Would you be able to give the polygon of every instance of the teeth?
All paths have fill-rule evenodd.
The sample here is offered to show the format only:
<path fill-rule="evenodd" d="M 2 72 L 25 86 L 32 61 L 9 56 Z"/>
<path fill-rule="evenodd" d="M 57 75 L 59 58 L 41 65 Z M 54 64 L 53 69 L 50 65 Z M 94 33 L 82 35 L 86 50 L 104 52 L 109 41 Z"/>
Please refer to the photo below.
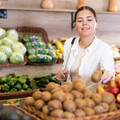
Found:
<path fill-rule="evenodd" d="M 81 30 L 88 30 L 88 28 L 84 28 Z"/>

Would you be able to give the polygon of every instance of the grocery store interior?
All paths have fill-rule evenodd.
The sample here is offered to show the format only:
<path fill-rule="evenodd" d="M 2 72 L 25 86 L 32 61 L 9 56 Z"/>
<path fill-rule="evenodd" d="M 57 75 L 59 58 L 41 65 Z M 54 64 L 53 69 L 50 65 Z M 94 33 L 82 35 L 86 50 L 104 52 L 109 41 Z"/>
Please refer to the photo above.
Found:
<path fill-rule="evenodd" d="M 22 42 L 24 36 L 20 37 L 19 37 L 23 32 L 23 35 L 37 35 L 44 38 L 42 38 L 43 42 L 47 43 L 54 43 L 56 39 L 57 40 L 60 41 L 60 40 L 65 42 L 67 38 L 73 37 L 77 37 L 78 36 L 78 32 L 76 30 L 74 26 L 74 16 L 80 1 L 84 1 L 86 5 L 91 7 L 96 11 L 98 20 L 98 27 L 96 30 L 96 36 L 102 40 L 103 41 L 109 44 L 110 46 L 115 48 L 115 56 L 116 60 L 120 60 L 120 2 L 119 0 L 49 0 L 52 1 L 52 8 L 43 8 L 41 7 L 43 0 L 0 0 L 0 29 L 9 30 L 13 29 L 17 31 L 18 33 L 18 41 Z M 5 76 L 12 73 L 17 73 L 21 76 L 24 75 L 28 75 L 32 78 L 36 76 L 48 74 L 52 73 L 56 73 L 63 68 L 63 51 L 59 50 L 59 46 L 57 46 L 58 51 L 60 51 L 61 57 L 57 56 L 57 60 L 52 63 L 53 62 L 42 64 L 29 62 L 28 59 L 27 52 L 24 56 L 24 60 L 23 63 L 13 64 L 8 61 L 4 64 L 0 64 L 0 77 Z M 110 5 L 110 1 L 112 1 L 112 6 L 117 1 L 117 6 L 114 7 L 115 11 L 110 11 L 109 9 Z M 20 102 L 21 103 L 17 103 L 18 106 L 23 106 L 25 98 L 23 97 L 24 98 L 19 98 Z M 8 103 L 7 99 L 2 99 L 1 102 L 4 103 Z M 64 43 L 61 42 L 61 43 L 64 48 Z M 120 116 L 116 112 L 117 116 L 117 117 Z M 26 28 L 25 31 L 22 29 Z M 17 99 L 16 97 L 14 101 L 15 101 Z M 39 28 L 42 28 L 41 31 Z M 120 70 L 120 66 L 119 64 L 119 68 Z M 12 103 L 13 101 L 9 101 Z M 114 120 L 114 116 L 113 119 L 111 120 Z M 44 31 L 42 31 L 43 28 Z M 120 104 L 120 100 L 119 103 Z"/>
<path fill-rule="evenodd" d="M 72 13 L 74 13 L 76 9 L 78 2 L 78 0 L 53 0 L 54 4 L 54 9 L 50 10 L 41 9 L 40 5 L 41 5 L 42 0 L 35 0 L 35 2 L 32 1 L 34 0 L 16 0 L 3 0 L 2 2 L 1 9 L 7 9 L 7 19 L 0 19 L 0 27 L 5 28 L 13 28 L 15 29 L 19 27 L 42 27 L 47 32 L 49 40 L 51 41 L 55 39 L 57 39 L 61 37 L 70 37 L 77 36 L 78 34 L 75 29 L 76 28 L 72 28 Z M 96 10 L 99 23 L 99 25 L 96 31 L 96 36 L 106 42 L 110 44 L 114 44 L 118 47 L 120 47 L 119 43 L 120 33 L 119 35 L 120 29 L 120 25 L 119 27 L 120 21 L 120 16 L 118 12 L 112 12 L 108 12 L 109 2 L 109 0 L 85 0 L 86 4 L 87 5 L 92 7 Z M 62 69 L 62 64 L 57 64 L 59 65 L 45 66 L 24 66 L 14 67 L 0 68 L 0 76 L 5 75 L 12 72 L 17 72 L 21 74 L 26 73 L 26 74 L 30 74 L 32 76 L 39 74 L 45 73 L 49 73 L 49 69 L 54 72 L 57 72 L 61 67 Z M 118 10 L 119 12 L 120 6 L 120 2 L 118 2 Z"/>

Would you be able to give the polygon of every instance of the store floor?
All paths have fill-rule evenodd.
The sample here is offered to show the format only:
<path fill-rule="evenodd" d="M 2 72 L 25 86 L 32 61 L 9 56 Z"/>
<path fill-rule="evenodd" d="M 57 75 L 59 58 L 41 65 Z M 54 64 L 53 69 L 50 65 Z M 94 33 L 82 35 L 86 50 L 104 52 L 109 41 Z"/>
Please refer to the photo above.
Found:
<path fill-rule="evenodd" d="M 32 77 L 33 77 L 37 75 L 45 74 L 52 73 L 56 73 L 64 66 L 61 64 L 54 64 L 56 65 L 44 66 L 37 66 L 27 65 L 23 66 L 11 67 L 1 67 L 0 70 L 0 76 L 2 76 L 13 73 L 17 73 L 21 75 L 26 74 L 31 76 Z"/>

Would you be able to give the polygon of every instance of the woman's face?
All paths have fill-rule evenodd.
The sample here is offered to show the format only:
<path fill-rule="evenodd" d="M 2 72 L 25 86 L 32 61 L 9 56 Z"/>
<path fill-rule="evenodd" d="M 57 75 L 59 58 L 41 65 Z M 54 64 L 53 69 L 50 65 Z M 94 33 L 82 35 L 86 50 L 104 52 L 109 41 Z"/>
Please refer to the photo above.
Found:
<path fill-rule="evenodd" d="M 93 14 L 88 10 L 84 10 L 79 12 L 78 13 L 76 17 L 76 21 L 75 26 L 78 31 L 81 37 L 82 36 L 87 36 L 94 35 L 95 29 L 97 26 L 96 21 Z"/>

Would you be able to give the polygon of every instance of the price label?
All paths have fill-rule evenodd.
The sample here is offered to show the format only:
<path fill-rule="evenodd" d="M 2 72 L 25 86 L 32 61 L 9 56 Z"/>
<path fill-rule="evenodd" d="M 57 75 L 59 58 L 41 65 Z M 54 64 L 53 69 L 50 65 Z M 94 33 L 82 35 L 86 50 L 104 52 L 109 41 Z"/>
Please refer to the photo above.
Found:
<path fill-rule="evenodd" d="M 19 107 L 20 107 L 20 99 L 9 99 L 11 100 L 7 100 L 7 104 L 10 104 L 15 105 Z"/>

